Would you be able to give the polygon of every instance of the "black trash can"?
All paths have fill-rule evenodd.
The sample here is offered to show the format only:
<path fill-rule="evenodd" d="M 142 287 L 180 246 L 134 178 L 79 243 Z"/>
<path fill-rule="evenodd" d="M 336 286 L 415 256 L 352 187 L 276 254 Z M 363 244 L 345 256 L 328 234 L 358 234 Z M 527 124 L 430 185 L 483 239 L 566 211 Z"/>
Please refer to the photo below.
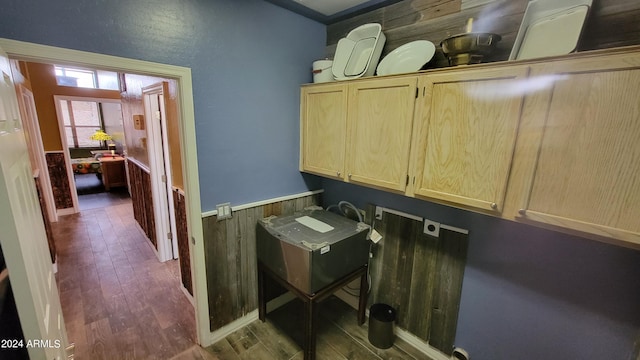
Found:
<path fill-rule="evenodd" d="M 390 305 L 378 303 L 379 304 L 374 304 L 370 307 L 369 318 L 368 338 L 370 343 L 376 347 L 382 349 L 387 349 L 393 346 L 394 339 L 393 328 L 393 324 L 396 318 L 396 310 L 392 307 Z"/>

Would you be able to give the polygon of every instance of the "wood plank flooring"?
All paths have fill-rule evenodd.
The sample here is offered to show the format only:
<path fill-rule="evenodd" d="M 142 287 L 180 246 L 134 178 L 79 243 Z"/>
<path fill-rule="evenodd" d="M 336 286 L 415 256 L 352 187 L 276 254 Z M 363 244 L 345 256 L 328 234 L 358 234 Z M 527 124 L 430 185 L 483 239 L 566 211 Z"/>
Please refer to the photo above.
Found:
<path fill-rule="evenodd" d="M 149 242 L 135 223 L 131 202 L 116 201 L 117 205 L 84 210 L 79 214 L 60 217 L 58 223 L 53 223 L 53 231 L 58 251 L 58 272 L 56 276 L 69 341 L 75 344 L 75 359 L 168 359 L 189 349 L 195 345 L 195 319 L 194 308 L 180 288 L 179 265 L 177 260 L 161 263 L 157 259 Z"/>
<path fill-rule="evenodd" d="M 267 321 L 263 323 L 257 320 L 207 348 L 193 347 L 173 358 L 173 360 L 302 360 L 302 303 L 296 299 L 267 315 Z M 422 360 L 431 360 L 427 356 L 419 352 L 403 341 L 396 339 L 393 347 L 386 350 L 377 349 L 367 341 L 367 324 L 358 327 L 356 311 L 334 296 L 319 304 L 319 324 L 316 355 L 318 360 L 389 360 L 393 359 Z"/>

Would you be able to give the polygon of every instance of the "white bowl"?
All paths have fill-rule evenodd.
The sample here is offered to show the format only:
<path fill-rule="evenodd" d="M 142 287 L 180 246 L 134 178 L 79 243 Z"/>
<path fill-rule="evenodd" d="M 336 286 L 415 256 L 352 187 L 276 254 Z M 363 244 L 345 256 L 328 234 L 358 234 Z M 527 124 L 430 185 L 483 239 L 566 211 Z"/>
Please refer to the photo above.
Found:
<path fill-rule="evenodd" d="M 335 80 L 344 80 L 357 78 L 365 76 L 373 76 L 382 52 L 386 38 L 382 30 L 382 26 L 377 23 L 368 23 L 360 26 L 348 33 L 346 37 L 339 40 L 336 50 L 332 67 L 332 73 Z"/>
<path fill-rule="evenodd" d="M 397 48 L 384 57 L 380 62 L 377 68 L 377 75 L 388 75 L 415 72 L 419 70 L 433 58 L 436 50 L 435 46 L 432 42 L 425 40 L 418 40 L 403 45 Z"/>

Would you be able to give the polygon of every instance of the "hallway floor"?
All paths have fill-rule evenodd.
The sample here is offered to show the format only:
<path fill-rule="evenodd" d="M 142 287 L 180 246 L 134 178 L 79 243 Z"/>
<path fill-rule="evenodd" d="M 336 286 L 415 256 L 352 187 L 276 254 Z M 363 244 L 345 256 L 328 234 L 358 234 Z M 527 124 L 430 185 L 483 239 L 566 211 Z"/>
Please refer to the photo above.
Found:
<path fill-rule="evenodd" d="M 60 217 L 59 222 L 52 224 L 58 252 L 58 271 L 56 275 L 69 342 L 75 344 L 75 359 L 157 359 L 192 360 L 302 360 L 302 309 L 300 301 L 293 301 L 267 315 L 267 321 L 263 323 L 257 320 L 205 349 L 196 344 L 194 308 L 180 288 L 179 265 L 177 261 L 159 263 L 151 246 L 135 222 L 130 200 L 124 203 L 104 192 L 99 200 L 113 205 L 95 209 L 88 197 L 87 209 L 78 214 Z M 388 351 L 374 348 L 367 340 L 367 323 L 360 327 L 356 323 L 356 311 L 337 298 L 331 298 L 320 304 L 317 360 L 344 360 L 351 359 L 374 360 L 406 359 L 411 360 L 428 360 L 428 358 L 400 339 Z"/>
<path fill-rule="evenodd" d="M 58 271 L 56 275 L 69 341 L 75 344 L 75 359 L 168 359 L 192 347 L 195 343 L 195 316 L 193 307 L 181 289 L 178 260 L 159 263 L 149 241 L 135 223 L 131 202 L 120 199 L 113 205 L 100 208 L 91 208 L 78 214 L 60 217 L 57 223 L 52 224 L 58 253 Z"/>

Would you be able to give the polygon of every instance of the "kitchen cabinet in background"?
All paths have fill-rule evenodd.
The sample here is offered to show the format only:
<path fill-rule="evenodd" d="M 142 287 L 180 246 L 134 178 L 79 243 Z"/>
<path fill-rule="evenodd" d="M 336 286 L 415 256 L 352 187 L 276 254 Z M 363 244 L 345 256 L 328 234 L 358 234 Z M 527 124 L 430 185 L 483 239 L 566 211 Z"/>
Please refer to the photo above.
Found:
<path fill-rule="evenodd" d="M 546 90 L 532 95 L 527 126 L 522 132 L 532 135 L 523 151 L 530 154 L 528 162 L 522 164 L 522 187 L 518 220 L 540 223 L 621 240 L 640 246 L 640 52 L 631 53 L 558 61 L 533 67 L 531 79 L 549 83 Z"/>
<path fill-rule="evenodd" d="M 347 125 L 347 84 L 324 84 L 311 87 L 303 87 L 301 91 L 301 142 L 300 169 L 311 173 L 344 180 L 345 156 Z"/>
<path fill-rule="evenodd" d="M 110 191 L 111 187 L 116 187 L 127 186 L 127 179 L 125 169 L 125 158 L 120 156 L 113 157 L 109 156 L 105 157 L 102 157 L 99 159 L 102 171 L 102 181 L 104 185 L 106 191 Z"/>
<path fill-rule="evenodd" d="M 385 189 L 404 192 L 408 182 L 408 167 L 417 87 L 417 76 L 389 79 L 382 81 L 375 80 L 358 82 L 349 86 L 348 120 L 349 128 L 347 159 L 347 174 L 349 182 L 365 184 Z"/>
<path fill-rule="evenodd" d="M 323 157 L 342 159 L 332 169 L 334 178 L 481 213 L 552 229 L 597 240 L 640 249 L 640 109 L 640 46 L 602 50 L 541 59 L 493 63 L 434 70 L 421 73 L 346 81 L 339 84 L 303 86 L 303 94 L 331 88 L 338 89 L 334 99 L 315 105 L 303 97 L 302 128 L 319 129 L 302 131 L 301 164 L 307 164 L 306 156 L 318 164 Z M 330 154 L 333 148 L 344 149 L 340 156 Z M 323 175 L 319 170 L 309 170 L 304 165 L 301 170 Z M 336 127 L 336 131 L 321 130 L 322 126 Z M 325 135 L 336 132 L 341 136 Z"/>
<path fill-rule="evenodd" d="M 325 84 L 303 87 L 301 91 L 301 151 L 300 170 L 342 180 L 394 191 L 404 192 L 407 183 L 410 146 L 416 94 L 417 76 L 390 79 L 366 81 L 348 84 Z"/>
<path fill-rule="evenodd" d="M 529 68 L 521 65 L 490 68 L 457 70 L 421 76 L 419 89 L 425 94 L 421 98 L 422 112 L 416 128 L 414 137 L 415 161 L 413 166 L 415 183 L 414 194 L 418 196 L 500 213 L 503 206 L 513 156 L 524 93 L 522 90 Z"/>

